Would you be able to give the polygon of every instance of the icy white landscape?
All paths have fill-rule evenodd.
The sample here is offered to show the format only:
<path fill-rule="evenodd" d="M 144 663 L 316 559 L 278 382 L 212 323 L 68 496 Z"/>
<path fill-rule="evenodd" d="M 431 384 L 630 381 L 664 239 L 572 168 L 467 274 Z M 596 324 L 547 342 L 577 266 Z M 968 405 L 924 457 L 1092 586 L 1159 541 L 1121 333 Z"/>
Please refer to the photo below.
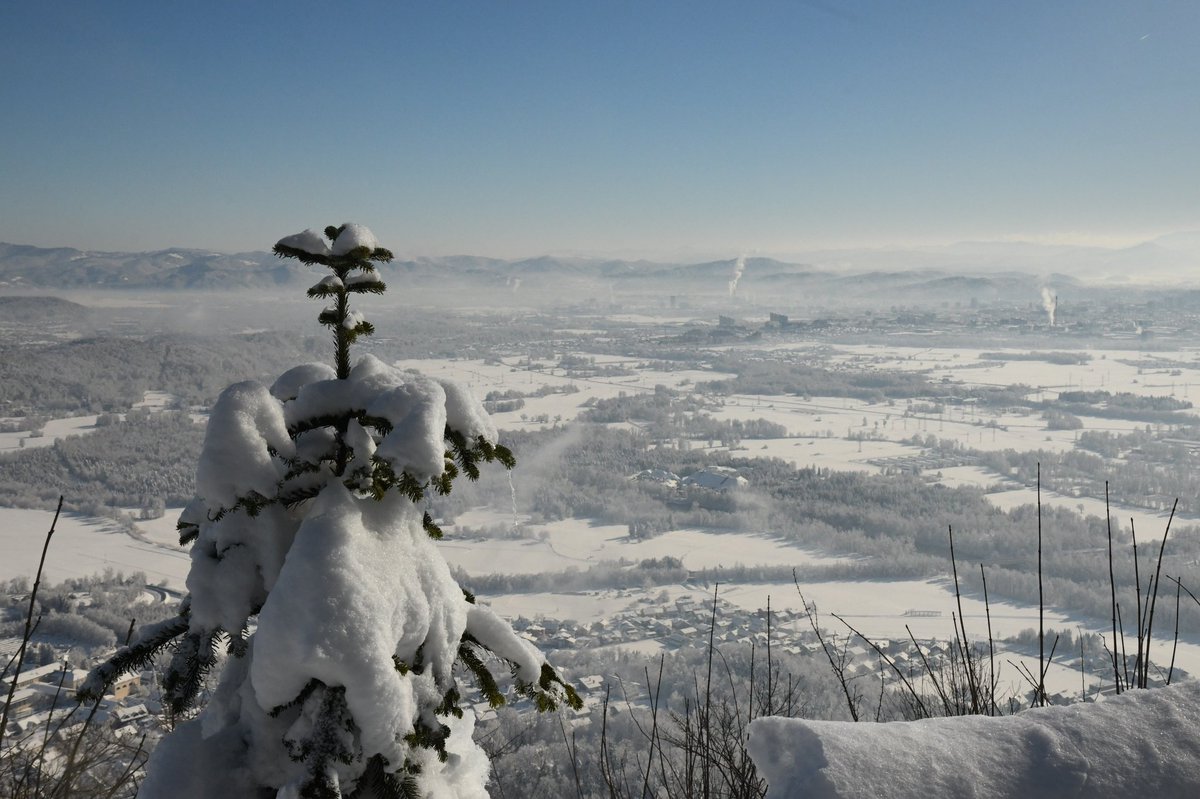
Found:
<path fill-rule="evenodd" d="M 1108 509 L 1115 543 L 1114 566 L 1122 612 L 1149 598 L 1158 545 L 1170 517 L 1161 574 L 1190 588 L 1199 550 L 1189 483 L 1200 347 L 1185 333 L 1193 317 L 1181 310 L 1168 334 L 1129 345 L 1122 328 L 1049 326 L 1041 305 L 1006 307 L 991 315 L 1024 314 L 1024 327 L 971 325 L 971 345 L 958 344 L 970 314 L 933 311 L 917 332 L 904 317 L 842 315 L 832 327 L 780 319 L 714 292 L 682 316 L 651 296 L 639 310 L 511 309 L 504 317 L 529 332 L 489 339 L 488 351 L 468 357 L 409 353 L 405 329 L 383 321 L 361 373 L 373 380 L 415 380 L 418 373 L 483 399 L 490 431 L 517 451 L 516 468 L 423 504 L 445 534 L 433 547 L 480 603 L 564 666 L 585 704 L 569 723 L 589 742 L 615 688 L 634 714 L 653 714 L 659 700 L 677 713 L 687 682 L 667 696 L 646 669 L 669 656 L 675 670 L 713 639 L 727 658 L 771 656 L 808 677 L 790 703 L 813 721 L 757 720 L 741 733 L 772 795 L 875 796 L 883 779 L 902 795 L 954 796 L 971 784 L 992 784 L 997 797 L 1030 785 L 1034 795 L 1123 795 L 1129 775 L 1153 768 L 1177 795 L 1188 795 L 1187 718 L 1169 722 L 1163 707 L 1186 716 L 1200 662 L 1200 607 L 1160 579 L 1153 632 L 1139 642 L 1139 624 L 1123 616 L 1125 663 L 1113 667 L 1111 605 L 1085 580 L 1106 578 Z M 142 387 L 126 404 L 91 413 L 50 413 L 33 426 L 14 413 L 5 436 L 10 505 L 0 509 L 0 578 L 15 586 L 34 572 L 52 515 L 42 497 L 82 476 L 91 505 L 75 504 L 59 519 L 42 580 L 51 585 L 103 573 L 135 576 L 144 586 L 129 615 L 168 614 L 197 578 L 175 522 L 196 518 L 179 491 L 123 487 L 155 484 L 104 440 L 147 424 L 189 448 L 213 418 L 261 427 L 274 451 L 293 457 L 258 399 L 227 408 L 182 397 L 175 384 Z M 958 655 L 963 640 L 984 671 L 1003 718 L 902 722 L 904 711 L 907 683 L 928 701 L 939 695 Z M 1160 720 L 1155 735 L 1182 743 L 1128 754 L 1130 769 L 1097 770 L 1092 734 L 1119 724 L 1135 739 Z M 263 475 L 238 478 L 255 460 L 214 450 L 200 476 L 215 497 L 239 479 L 266 491 Z M 242 595 L 234 580 L 195 619 L 233 628 L 260 601 Z M 1043 515 L 1049 600 L 1040 608 L 1030 589 L 1040 502 Z M 407 455 L 378 436 L 370 447 L 428 471 L 436 445 L 427 441 Z M 525 771 L 526 748 L 491 765 L 494 793 Z M 924 765 L 943 739 L 961 746 L 953 767 L 930 773 Z M 38 453 L 65 476 L 19 489 Z M 473 710 L 484 741 L 503 717 L 476 697 Z M 1130 693 L 1128 671 L 1144 669 L 1148 685 L 1183 681 L 1178 688 Z M 479 338 L 479 311 L 456 317 L 457 336 Z M 961 536 L 956 596 L 945 525 Z M 285 401 L 324 372 L 275 384 Z M 322 416 L 332 400 L 310 391 L 303 413 Z M 57 632 L 33 640 L 63 652 L 72 642 Z M 149 708 L 162 703 L 152 687 L 133 695 Z M 1130 550 L 1135 529 L 1142 545 L 1135 575 Z M 516 703 L 535 740 L 543 727 Z M 140 325 L 163 325 L 163 316 L 142 310 Z M 69 324 L 59 345 L 66 358 L 73 345 Z M 83 665 L 103 652 L 74 648 Z M 113 301 L 76 296 L 100 311 Z M 861 721 L 819 721 L 845 717 L 847 701 Z M 1036 708 L 1042 688 L 1054 708 Z M 779 712 L 772 700 L 751 715 Z M 267 730 L 244 715 L 236 724 Z M 147 788 L 172 790 L 159 776 Z M 220 744 L 212 757 L 236 757 Z M 1038 629 L 1050 632 L 1039 655 Z M 151 308 L 179 301 L 163 294 Z"/>

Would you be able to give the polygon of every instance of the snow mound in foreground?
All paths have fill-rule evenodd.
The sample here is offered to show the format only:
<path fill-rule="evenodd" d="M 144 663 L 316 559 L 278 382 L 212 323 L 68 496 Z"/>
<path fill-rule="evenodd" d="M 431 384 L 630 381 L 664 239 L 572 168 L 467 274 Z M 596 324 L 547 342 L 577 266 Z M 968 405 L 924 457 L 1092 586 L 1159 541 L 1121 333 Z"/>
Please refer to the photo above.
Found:
<path fill-rule="evenodd" d="M 768 797 L 805 797 L 809 799 L 866 797 L 975 798 L 1063 799 L 1069 797 L 1115 799 L 1136 796 L 1164 799 L 1200 796 L 1200 684 L 1191 681 L 1166 688 L 1131 692 L 1097 702 L 1030 710 L 1014 716 L 992 718 L 975 716 L 877 724 L 762 718 L 749 725 L 749 748 L 752 759 L 769 784 Z"/>

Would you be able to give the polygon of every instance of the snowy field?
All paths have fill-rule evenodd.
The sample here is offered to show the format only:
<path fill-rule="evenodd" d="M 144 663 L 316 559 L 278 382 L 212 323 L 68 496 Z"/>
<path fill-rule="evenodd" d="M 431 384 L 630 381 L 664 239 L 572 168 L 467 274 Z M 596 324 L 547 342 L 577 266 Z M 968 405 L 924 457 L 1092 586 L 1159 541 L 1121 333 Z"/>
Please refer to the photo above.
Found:
<path fill-rule="evenodd" d="M 132 406 L 136 409 L 144 409 L 152 411 L 160 411 L 172 406 L 178 402 L 178 397 L 168 392 L 151 390 L 145 392 L 141 401 Z"/>
<path fill-rule="evenodd" d="M 437 546 L 449 564 L 462 568 L 471 574 L 532 574 L 550 571 L 558 571 L 583 565 L 577 560 L 559 554 L 544 541 L 533 539 L 472 539 L 455 537 L 451 528 L 447 527 L 445 537 Z"/>
<path fill-rule="evenodd" d="M 127 574 L 143 571 L 151 583 L 161 583 L 172 589 L 182 590 L 190 564 L 189 554 L 178 546 L 139 540 L 107 520 L 64 513 L 60 518 L 49 548 L 43 580 L 52 583 L 70 578 L 91 576 L 109 569 Z M 0 580 L 24 576 L 32 580 L 36 572 L 46 533 L 53 519 L 52 511 L 0 508 Z"/>
<path fill-rule="evenodd" d="M 605 561 L 637 561 L 668 556 L 680 558 L 686 568 L 693 570 L 741 565 L 813 565 L 847 563 L 849 558 L 828 556 L 764 534 L 688 529 L 673 530 L 645 540 L 629 540 L 625 525 L 596 524 L 582 519 L 566 519 L 547 524 L 523 524 L 523 532 L 533 537 L 513 540 L 498 538 L 469 538 L 455 535 L 456 527 L 494 528 L 510 525 L 513 517 L 480 509 L 460 515 L 456 525 L 444 525 L 446 536 L 438 545 L 450 565 L 461 567 L 471 574 L 532 574 L 574 568 L 582 570 Z"/>
<path fill-rule="evenodd" d="M 1064 508 L 1088 516 L 1094 516 L 1105 519 L 1105 501 L 1093 498 L 1064 496 L 1044 489 L 1040 492 L 1043 506 Z M 1039 499 L 1036 488 L 1023 487 L 989 493 L 985 496 L 989 502 L 1006 511 L 1025 505 L 1035 505 Z M 1122 529 L 1128 529 L 1128 521 L 1132 516 L 1139 524 L 1154 519 L 1165 525 L 1171 511 L 1158 511 L 1134 507 L 1110 501 L 1109 508 L 1115 520 L 1119 520 Z M 1185 503 L 1193 507 L 1187 508 L 1181 497 L 1180 509 L 1175 515 L 1177 521 L 1200 521 L 1200 514 L 1196 513 L 1194 501 Z"/>
<path fill-rule="evenodd" d="M 521 616 L 528 618 L 537 618 L 541 617 L 582 622 L 591 622 L 611 617 L 630 608 L 634 603 L 628 592 L 607 590 L 570 593 L 538 592 L 479 598 L 503 616 L 512 619 Z"/>
<path fill-rule="evenodd" d="M 135 525 L 139 532 L 139 536 L 157 545 L 174 548 L 178 548 L 179 533 L 176 526 L 182 507 L 168 507 L 159 519 L 135 521 Z"/>
<path fill-rule="evenodd" d="M 978 386 L 1027 385 L 1046 398 L 1053 398 L 1059 391 L 1098 390 L 1128 392 L 1144 396 L 1169 396 L 1182 400 L 1200 398 L 1200 350 L 1190 348 L 1168 351 L 1148 351 L 1121 349 L 1092 349 L 1077 351 L 1091 358 L 1086 363 L 1065 365 L 1035 360 L 993 360 L 980 357 L 985 353 L 997 353 L 1020 357 L 1031 351 L 1018 348 L 989 348 L 983 349 L 911 347 L 871 345 L 836 345 L 834 361 L 841 364 L 892 371 L 925 371 L 933 383 L 946 377 L 950 382 Z M 1132 365 L 1160 361 L 1160 366 Z M 1076 352 L 1068 343 L 1061 350 Z"/>
<path fill-rule="evenodd" d="M 820 614 L 837 613 L 870 638 L 907 638 L 906 624 L 917 638 L 949 637 L 952 633 L 951 612 L 957 613 L 952 583 L 942 580 L 882 580 L 862 581 L 802 582 L 800 588 L 808 602 L 816 605 Z M 766 607 L 769 597 L 772 608 L 802 610 L 803 605 L 795 585 L 786 582 L 727 586 L 720 595 L 732 604 L 748 611 Z M 990 604 L 994 637 L 1012 636 L 1029 627 L 1037 628 L 1038 608 L 994 601 Z M 962 599 L 963 616 L 970 638 L 987 641 L 987 624 L 983 599 L 964 595 Z M 1080 623 L 1071 617 L 1047 610 L 1046 626 L 1073 629 Z M 939 616 L 920 616 L 913 613 L 936 612 Z M 827 622 L 837 625 L 830 617 Z"/>
<path fill-rule="evenodd" d="M 693 570 L 738 565 L 805 565 L 845 563 L 850 559 L 830 557 L 763 534 L 718 532 L 695 529 L 674 530 L 646 540 L 632 541 L 627 536 L 627 528 L 622 525 L 594 525 L 580 519 L 566 519 L 547 526 L 549 541 L 555 552 L 583 566 L 606 560 L 626 559 L 631 561 L 668 556 L 680 558 L 686 568 Z"/>
<path fill-rule="evenodd" d="M 804 438 L 762 439 L 745 439 L 736 447 L 715 449 L 748 458 L 779 458 L 799 468 L 818 467 L 840 471 L 878 474 L 882 468 L 869 462 L 873 460 L 922 455 L 923 449 L 907 444 L 888 441 L 855 441 L 842 438 L 808 437 Z"/>
<path fill-rule="evenodd" d="M 0 452 L 16 451 L 20 449 L 50 446 L 63 437 L 94 431 L 98 415 L 88 415 L 51 420 L 44 425 L 41 436 L 32 436 L 29 431 L 0 433 Z"/>
<path fill-rule="evenodd" d="M 641 361 L 605 356 L 587 356 L 594 358 L 596 365 L 636 370 L 634 374 L 583 378 L 568 376 L 551 361 L 535 362 L 539 368 L 533 369 L 519 364 L 519 359 L 510 358 L 501 363 L 462 359 L 416 359 L 396 361 L 398 368 L 415 370 L 432 377 L 448 377 L 464 383 L 481 399 L 492 391 L 515 391 L 530 393 L 543 389 L 576 389 L 571 393 L 560 393 L 524 398 L 525 406 L 517 411 L 492 414 L 497 426 L 502 429 L 536 429 L 576 418 L 589 400 L 615 397 L 619 395 L 653 391 L 656 384 L 673 388 L 683 388 L 697 381 L 721 379 L 733 376 L 725 373 L 695 370 L 663 371 L 637 368 Z M 548 416 L 549 422 L 530 421 L 539 416 Z"/>
<path fill-rule="evenodd" d="M 872 403 L 851 398 L 814 397 L 734 395 L 727 398 L 725 406 L 712 414 L 717 418 L 747 420 L 761 418 L 783 425 L 791 436 L 845 438 L 849 436 L 879 437 L 891 442 L 905 441 L 917 435 L 957 440 L 970 448 L 991 451 L 1010 449 L 1022 451 L 1042 449 L 1060 452 L 1074 449 L 1077 431 L 1050 431 L 1039 417 L 1030 414 L 980 412 L 970 406 L 949 406 L 943 414 L 929 414 L 910 409 L 908 402 Z M 1131 427 L 1121 424 L 1112 426 L 1097 424 L 1084 429 L 1128 432 Z M 864 441 L 864 449 L 880 442 Z"/>

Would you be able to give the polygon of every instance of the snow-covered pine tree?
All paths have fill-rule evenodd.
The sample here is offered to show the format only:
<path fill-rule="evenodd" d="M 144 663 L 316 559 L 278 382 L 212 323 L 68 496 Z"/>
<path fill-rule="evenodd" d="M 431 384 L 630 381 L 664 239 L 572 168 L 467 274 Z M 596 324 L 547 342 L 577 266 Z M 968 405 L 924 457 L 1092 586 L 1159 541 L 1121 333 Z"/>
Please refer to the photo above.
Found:
<path fill-rule="evenodd" d="M 174 652 L 162 688 L 169 709 L 181 717 L 196 704 L 201 685 L 222 646 L 230 653 L 218 685 L 199 717 L 179 724 L 152 753 L 143 797 L 486 797 L 487 757 L 472 739 L 473 715 L 462 711 L 456 676 L 469 675 L 493 706 L 504 702 L 487 662 L 507 662 L 517 688 L 543 710 L 581 703 L 535 648 L 458 585 L 433 541 L 442 535 L 431 517 L 416 507 L 429 490 L 445 494 L 460 474 L 475 479 L 483 462 L 514 463 L 482 406 L 458 385 L 399 371 L 366 354 L 351 366 L 350 346 L 373 328 L 349 303 L 352 295 L 386 290 L 374 265 L 392 258 L 365 226 L 347 224 L 285 237 L 274 246 L 276 254 L 330 270 L 307 294 L 329 301 L 318 320 L 334 333 L 334 365 L 305 364 L 285 372 L 269 389 L 253 381 L 227 387 L 212 409 L 197 475 L 197 496 L 178 521 L 183 543 L 193 542 L 187 594 L 175 619 L 142 628 L 132 642 L 91 673 L 83 694 L 99 698 L 122 672 L 146 666 L 165 648 Z"/>

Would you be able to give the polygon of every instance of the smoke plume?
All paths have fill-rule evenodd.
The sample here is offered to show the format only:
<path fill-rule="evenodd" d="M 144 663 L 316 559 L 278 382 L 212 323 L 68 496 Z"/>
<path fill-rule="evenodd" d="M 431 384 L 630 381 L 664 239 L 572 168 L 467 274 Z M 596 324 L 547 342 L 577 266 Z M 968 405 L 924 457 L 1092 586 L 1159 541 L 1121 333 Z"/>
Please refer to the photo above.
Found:
<path fill-rule="evenodd" d="M 1049 326 L 1054 328 L 1058 299 L 1056 293 L 1044 286 L 1041 291 L 1042 301 L 1043 307 L 1047 314 Z"/>
<path fill-rule="evenodd" d="M 745 265 L 745 256 L 740 256 L 735 262 L 731 279 L 728 284 L 728 292 L 730 297 L 734 297 L 738 283 L 744 271 Z"/>

